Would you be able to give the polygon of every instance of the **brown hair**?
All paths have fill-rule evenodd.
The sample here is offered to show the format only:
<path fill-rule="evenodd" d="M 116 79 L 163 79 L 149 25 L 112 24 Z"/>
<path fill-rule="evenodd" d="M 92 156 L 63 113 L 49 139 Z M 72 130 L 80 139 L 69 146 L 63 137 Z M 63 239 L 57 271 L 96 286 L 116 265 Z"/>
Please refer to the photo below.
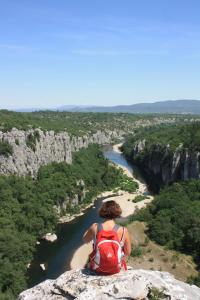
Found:
<path fill-rule="evenodd" d="M 99 215 L 101 218 L 108 219 L 114 219 L 121 216 L 122 211 L 120 207 L 115 201 L 111 200 L 109 201 L 104 202 L 99 210 Z"/>

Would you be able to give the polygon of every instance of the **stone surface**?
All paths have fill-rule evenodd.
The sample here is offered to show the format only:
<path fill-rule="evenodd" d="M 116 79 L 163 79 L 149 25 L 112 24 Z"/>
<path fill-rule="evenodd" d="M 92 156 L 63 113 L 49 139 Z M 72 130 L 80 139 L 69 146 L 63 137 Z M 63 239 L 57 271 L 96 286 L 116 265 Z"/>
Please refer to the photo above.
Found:
<path fill-rule="evenodd" d="M 13 154 L 8 157 L 0 155 L 0 174 L 16 174 L 22 176 L 27 175 L 36 176 L 39 168 L 52 162 L 63 162 L 72 163 L 72 153 L 77 151 L 83 148 L 87 148 L 89 144 L 97 143 L 98 144 L 108 144 L 115 140 L 120 138 L 124 132 L 120 130 L 113 131 L 107 130 L 106 132 L 99 130 L 92 134 L 85 135 L 81 137 L 71 136 L 66 132 L 55 133 L 53 130 L 45 132 L 39 129 L 32 129 L 25 131 L 14 128 L 9 132 L 4 132 L 0 131 L 0 141 L 6 141 L 13 146 Z M 27 146 L 28 136 L 35 132 L 39 133 L 39 138 L 35 142 L 35 151 L 30 147 Z"/>
<path fill-rule="evenodd" d="M 57 235 L 54 233 L 49 233 L 45 234 L 42 238 L 44 240 L 48 242 L 52 242 L 51 243 L 56 241 L 57 239 Z"/>
<path fill-rule="evenodd" d="M 127 271 L 123 271 L 118 274 L 110 276 L 98 276 L 87 270 L 75 270 L 66 272 L 55 280 L 47 280 L 36 286 L 30 289 L 25 291 L 20 294 L 18 300 L 61 300 L 65 299 L 90 300 L 101 300 L 124 299 L 143 299 L 147 300 L 153 287 L 158 289 L 163 292 L 168 300 L 200 300 L 200 289 L 194 285 L 192 286 L 177 280 L 171 275 L 165 272 L 141 270 L 134 270 L 130 269 Z"/>
<path fill-rule="evenodd" d="M 42 271 L 45 271 L 46 269 L 45 264 L 42 263 L 41 265 L 40 263 L 40 267 Z"/>
<path fill-rule="evenodd" d="M 157 182 L 159 182 L 162 184 L 168 184 L 178 180 L 196 179 L 200 179 L 200 153 L 197 151 L 190 151 L 183 148 L 182 144 L 179 145 L 173 153 L 170 152 L 169 145 L 166 145 L 165 149 L 157 143 L 154 147 L 154 151 L 152 151 L 151 155 L 148 160 L 141 161 L 141 166 L 149 176 L 155 176 Z M 145 149 L 145 140 L 136 142 L 133 146 L 132 156 L 133 161 L 139 153 Z"/>

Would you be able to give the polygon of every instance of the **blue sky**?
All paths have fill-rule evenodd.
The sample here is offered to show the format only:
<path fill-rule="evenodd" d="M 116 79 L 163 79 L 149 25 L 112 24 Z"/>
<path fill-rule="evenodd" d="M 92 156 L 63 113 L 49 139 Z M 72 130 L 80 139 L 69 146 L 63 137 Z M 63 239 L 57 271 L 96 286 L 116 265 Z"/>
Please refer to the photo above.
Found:
<path fill-rule="evenodd" d="M 62 105 L 108 105 L 127 104 L 172 99 L 200 99 L 200 20 L 199 16 L 200 0 L 75 0 L 0 0 L 0 108 L 39 107 L 54 107 Z"/>

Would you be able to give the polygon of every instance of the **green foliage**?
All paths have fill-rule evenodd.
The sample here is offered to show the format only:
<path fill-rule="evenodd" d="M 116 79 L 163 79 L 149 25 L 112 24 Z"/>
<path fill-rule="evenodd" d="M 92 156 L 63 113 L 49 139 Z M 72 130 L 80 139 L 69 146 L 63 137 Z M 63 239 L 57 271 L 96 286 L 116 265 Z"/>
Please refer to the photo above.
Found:
<path fill-rule="evenodd" d="M 126 141 L 122 147 L 124 154 L 128 157 L 130 157 L 133 149 L 133 146 L 137 141 L 144 140 L 146 141 L 145 148 L 144 156 L 146 152 L 151 152 L 155 150 L 155 146 L 161 151 L 166 151 L 166 145 L 168 145 L 168 152 L 173 153 L 176 148 L 181 144 L 183 145 L 183 148 L 187 148 L 193 150 L 199 150 L 200 140 L 200 122 L 194 122 L 192 123 L 183 124 L 165 125 L 151 126 L 147 128 L 139 128 L 134 135 L 129 135 L 126 140 Z"/>
<path fill-rule="evenodd" d="M 145 240 L 143 245 L 146 247 L 149 243 L 150 240 L 148 236 L 147 237 L 146 235 Z"/>
<path fill-rule="evenodd" d="M 9 157 L 7 156 L 12 155 L 13 151 L 13 148 L 12 147 L 8 142 L 4 141 L 0 141 L 0 155 L 2 155 L 6 157 Z"/>
<path fill-rule="evenodd" d="M 138 166 L 142 172 L 146 180 L 154 192 L 158 192 L 160 188 L 166 184 L 167 178 L 169 183 L 175 180 L 181 179 L 184 171 L 184 158 L 187 152 L 192 156 L 195 151 L 200 151 L 200 122 L 194 122 L 188 124 L 153 126 L 143 129 L 138 129 L 135 134 L 128 137 L 122 148 L 122 150 L 127 159 Z M 175 151 L 179 151 L 175 155 L 180 155 L 181 159 L 176 168 L 174 179 L 171 175 L 171 171 L 174 167 L 174 157 Z M 144 146 L 138 152 L 137 149 L 139 143 Z M 163 179 L 165 176 L 166 180 Z"/>
<path fill-rule="evenodd" d="M 116 173 L 117 171 L 118 176 L 116 178 L 116 185 L 117 185 L 119 189 L 132 193 L 136 191 L 138 188 L 139 187 L 137 182 L 132 179 L 132 178 L 127 176 L 123 171 L 121 168 L 117 169 L 116 169 L 111 166 L 112 170 L 113 168 L 112 172 L 114 171 Z M 116 176 L 116 174 L 112 174 L 114 175 L 112 176 Z M 109 176 L 108 172 L 107 175 L 108 176 Z"/>
<path fill-rule="evenodd" d="M 131 193 L 135 192 L 138 188 L 139 187 L 137 182 L 135 181 L 131 178 L 125 175 L 124 176 L 123 174 L 122 179 L 119 185 L 120 189 L 121 189 L 130 193 Z"/>
<path fill-rule="evenodd" d="M 15 139 L 16 146 L 17 145 L 19 145 L 19 139 Z"/>
<path fill-rule="evenodd" d="M 63 213 L 68 213 L 73 214 L 79 212 L 79 205 L 72 204 L 71 200 L 77 195 L 79 200 L 80 204 L 88 203 L 101 191 L 117 187 L 121 179 L 121 172 L 110 164 L 105 158 L 97 145 L 91 145 L 87 149 L 83 149 L 73 155 L 73 164 L 69 165 L 65 163 L 56 163 L 40 168 L 37 179 L 35 181 L 30 177 L 6 176 L 0 176 L 0 280 L 0 299 L 15 299 L 19 292 L 27 287 L 26 276 L 27 264 L 31 261 L 35 247 L 36 240 L 47 232 L 52 232 L 56 230 L 57 220 L 56 212 L 53 208 L 54 205 L 61 205 L 66 202 L 66 209 L 63 205 Z M 83 196 L 83 189 L 87 190 L 85 198 Z M 84 187 L 79 181 L 83 179 Z"/>
<path fill-rule="evenodd" d="M 142 221 L 146 221 L 148 224 L 148 233 L 149 237 L 158 243 L 169 248 L 174 249 L 192 255 L 198 264 L 200 263 L 200 180 L 189 180 L 184 182 L 174 184 L 161 190 L 159 194 L 155 198 L 151 205 L 138 213 L 135 219 Z M 178 259 L 178 257 L 173 257 L 174 264 Z"/>
<path fill-rule="evenodd" d="M 197 276 L 192 276 L 187 279 L 187 283 L 191 284 L 192 285 L 193 284 L 199 287 L 200 287 L 200 271 Z"/>
<path fill-rule="evenodd" d="M 98 130 L 113 130 L 118 129 L 123 130 L 126 132 L 132 132 L 135 128 L 135 122 L 138 121 L 138 125 L 143 124 L 155 123 L 154 122 L 155 117 L 157 122 L 159 118 L 162 122 L 163 119 L 173 120 L 175 119 L 179 122 L 183 122 L 186 117 L 175 115 L 167 115 L 139 114 L 115 113 L 88 113 L 70 112 L 40 111 L 28 113 L 26 112 L 14 112 L 6 110 L 0 110 L 0 128 L 4 131 L 10 131 L 14 127 L 19 129 L 26 130 L 32 128 L 40 128 L 45 131 L 46 130 L 53 130 L 57 132 L 62 131 L 68 131 L 71 135 L 82 136 L 87 133 L 92 133 Z"/>
<path fill-rule="evenodd" d="M 1 270 L 0 277 L 0 285 L 2 293 L 15 295 L 26 287 L 26 280 L 25 276 L 26 270 L 26 266 L 31 259 L 37 237 L 46 232 L 46 230 L 52 230 L 56 224 L 56 219 L 52 205 L 49 204 L 46 198 L 41 197 L 35 189 L 35 183 L 30 177 L 22 178 L 15 176 L 1 176 L 0 179 L 0 249 L 1 256 L 0 261 Z"/>
<path fill-rule="evenodd" d="M 40 135 L 38 131 L 36 130 L 32 133 L 28 134 L 26 142 L 26 145 L 34 151 L 36 150 L 36 143 L 38 140 L 38 143 L 40 139 Z"/>
<path fill-rule="evenodd" d="M 141 246 L 137 246 L 136 248 L 136 246 L 132 246 L 131 251 L 131 256 L 134 257 L 140 257 L 144 254 L 143 253 Z"/>
<path fill-rule="evenodd" d="M 146 196 L 142 195 L 138 195 L 131 201 L 134 203 L 136 203 L 144 200 L 145 198 L 146 200 Z"/>
<path fill-rule="evenodd" d="M 162 245 L 167 245 L 171 248 L 173 248 L 190 253 L 195 257 L 199 259 L 200 247 L 200 181 L 196 180 L 193 180 L 180 183 L 176 183 L 169 187 L 162 190 L 159 196 L 158 195 L 150 209 L 152 215 L 152 219 L 149 223 L 149 233 L 151 238 L 152 238 Z"/>
<path fill-rule="evenodd" d="M 169 297 L 166 297 L 163 290 L 159 290 L 158 288 L 152 287 L 150 293 L 150 295 L 148 295 L 148 299 L 151 300 L 157 300 L 166 299 Z"/>
<path fill-rule="evenodd" d="M 129 219 L 127 223 L 129 224 L 135 221 L 150 222 L 152 218 L 152 215 L 148 207 L 147 208 L 143 208 L 139 210 L 135 213 L 129 217 Z"/>

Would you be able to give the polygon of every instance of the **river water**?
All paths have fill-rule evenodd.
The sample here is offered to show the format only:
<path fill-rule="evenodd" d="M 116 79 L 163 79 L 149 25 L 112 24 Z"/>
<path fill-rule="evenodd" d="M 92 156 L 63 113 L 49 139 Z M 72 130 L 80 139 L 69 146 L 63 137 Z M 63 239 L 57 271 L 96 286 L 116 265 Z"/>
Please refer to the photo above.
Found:
<path fill-rule="evenodd" d="M 37 247 L 34 259 L 28 272 L 29 283 L 29 287 L 39 283 L 47 279 L 55 279 L 64 272 L 70 269 L 70 262 L 74 252 L 81 246 L 82 242 L 82 235 L 92 223 L 96 222 L 100 222 L 101 219 L 98 216 L 98 210 L 101 204 L 101 198 L 95 202 L 95 207 L 88 208 L 83 215 L 70 222 L 65 224 L 59 225 L 58 240 L 54 243 L 41 242 Z M 125 159 L 120 153 L 113 151 L 111 148 L 107 147 L 104 150 L 104 154 L 106 158 L 113 162 L 117 164 L 126 167 L 132 172 L 133 168 Z M 47 268 L 46 271 L 41 271 L 39 264 L 44 263 Z M 134 167 L 134 173 L 136 171 Z"/>

